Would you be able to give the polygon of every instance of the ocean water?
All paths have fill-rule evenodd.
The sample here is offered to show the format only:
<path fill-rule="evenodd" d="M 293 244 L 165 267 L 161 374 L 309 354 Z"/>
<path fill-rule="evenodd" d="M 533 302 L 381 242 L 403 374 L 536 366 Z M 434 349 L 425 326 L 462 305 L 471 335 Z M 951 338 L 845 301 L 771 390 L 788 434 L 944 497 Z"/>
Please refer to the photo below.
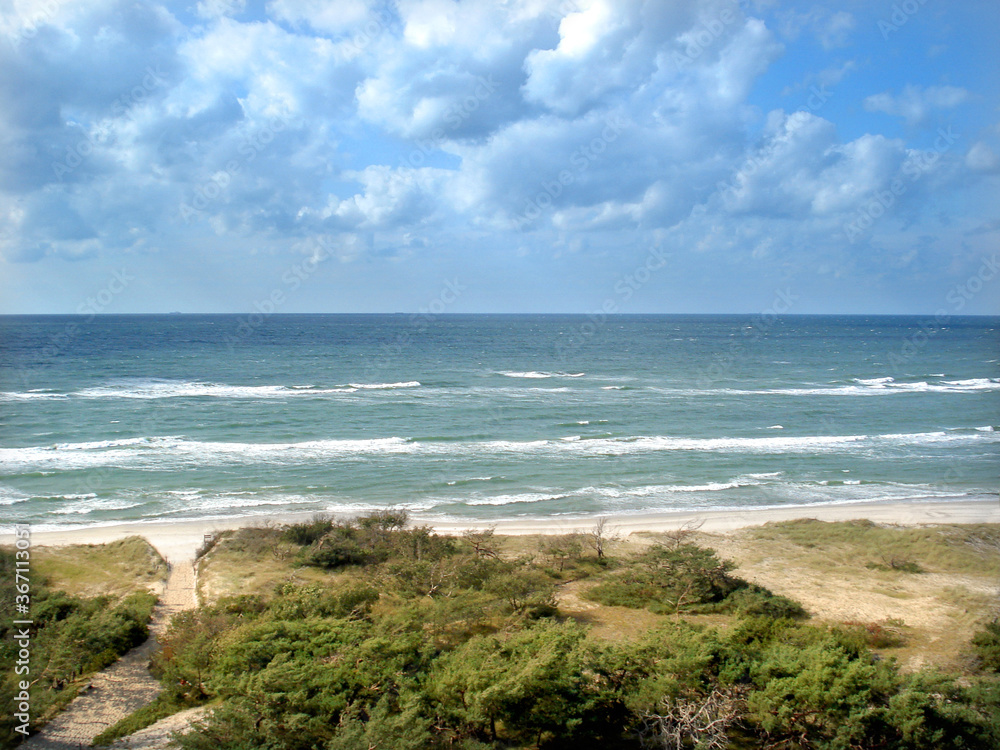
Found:
<path fill-rule="evenodd" d="M 733 316 L 540 316 L 278 315 L 272 316 L 168 315 L 0 317 L 0 523 L 29 522 L 47 527 L 309 511 L 351 514 L 387 506 L 404 507 L 421 520 L 556 517 L 877 501 L 997 498 L 1000 453 L 1000 318 L 952 318 L 942 325 L 923 318 L 805 316 L 773 319 Z"/>

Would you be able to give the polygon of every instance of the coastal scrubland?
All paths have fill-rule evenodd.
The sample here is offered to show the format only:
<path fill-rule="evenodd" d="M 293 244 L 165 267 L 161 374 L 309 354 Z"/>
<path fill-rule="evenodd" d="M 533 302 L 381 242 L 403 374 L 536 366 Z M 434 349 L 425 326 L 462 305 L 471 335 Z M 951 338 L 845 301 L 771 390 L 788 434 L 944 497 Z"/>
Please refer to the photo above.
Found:
<path fill-rule="evenodd" d="M 109 665 L 148 637 L 148 625 L 159 589 L 166 576 L 166 563 L 142 537 L 132 537 L 103 545 L 80 545 L 32 549 L 28 574 L 18 580 L 15 556 L 13 548 L 0 547 L 0 609 L 7 614 L 15 612 L 20 583 L 27 582 L 30 593 L 30 612 L 23 617 L 7 616 L 0 622 L 0 704 L 5 708 L 0 717 L 0 744 L 11 748 L 24 737 L 14 729 L 19 723 L 12 708 L 22 681 L 28 682 L 33 727 L 48 721 L 86 686 L 89 676 Z M 15 637 L 25 628 L 12 622 L 30 616 L 29 660 L 18 657 L 21 646 Z"/>
<path fill-rule="evenodd" d="M 237 529 L 216 535 L 197 561 L 200 608 L 176 615 L 152 666 L 165 688 L 158 700 L 103 736 L 106 742 L 174 711 L 205 704 L 210 712 L 177 742 L 185 749 L 390 748 L 861 748 L 996 747 L 1000 741 L 1000 631 L 996 608 L 1000 567 L 1000 527 L 988 524 L 898 527 L 863 521 L 829 523 L 807 520 L 769 524 L 725 534 L 704 534 L 696 527 L 621 537 L 606 523 L 573 534 L 501 536 L 486 528 L 451 537 L 408 524 L 404 514 L 385 512 L 350 520 L 318 517 L 303 523 Z M 53 562 L 49 587 L 84 584 Z"/>
<path fill-rule="evenodd" d="M 996 582 L 1000 566 L 1000 534 L 994 525 L 891 528 L 866 522 L 774 524 L 727 535 L 706 535 L 693 528 L 621 539 L 607 526 L 570 535 L 500 537 L 488 529 L 453 538 L 406 526 L 404 515 L 381 513 L 347 522 L 324 518 L 286 527 L 248 528 L 221 535 L 200 559 L 202 608 L 177 618 L 155 665 L 177 707 L 212 701 L 215 710 L 181 743 L 184 748 L 293 748 L 824 747 L 994 747 L 1000 738 L 1000 683 L 994 670 Z"/>

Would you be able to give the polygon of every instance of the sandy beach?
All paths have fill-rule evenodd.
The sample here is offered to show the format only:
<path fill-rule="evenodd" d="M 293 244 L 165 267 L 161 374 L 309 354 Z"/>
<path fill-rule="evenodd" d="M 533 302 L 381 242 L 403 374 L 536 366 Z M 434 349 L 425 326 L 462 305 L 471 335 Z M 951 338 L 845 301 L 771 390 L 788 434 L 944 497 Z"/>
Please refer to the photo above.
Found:
<path fill-rule="evenodd" d="M 750 526 L 804 518 L 832 521 L 867 519 L 877 523 L 907 526 L 962 523 L 1000 523 L 1000 500 L 983 501 L 864 503 L 853 504 L 782 507 L 765 509 L 673 512 L 643 515 L 606 516 L 609 529 L 622 536 L 637 532 L 657 532 L 698 524 L 703 532 L 723 533 Z M 170 563 L 192 560 L 207 535 L 234 528 L 299 522 L 312 517 L 312 513 L 247 516 L 216 520 L 124 524 L 59 531 L 39 531 L 32 534 L 33 544 L 40 545 L 99 544 L 134 535 L 144 536 Z M 509 519 L 490 524 L 501 534 L 566 534 L 589 529 L 594 525 L 595 518 Z M 486 524 L 454 523 L 432 523 L 438 533 L 459 534 L 468 528 L 483 528 Z M 414 523 L 422 523 L 420 516 L 412 518 Z"/>

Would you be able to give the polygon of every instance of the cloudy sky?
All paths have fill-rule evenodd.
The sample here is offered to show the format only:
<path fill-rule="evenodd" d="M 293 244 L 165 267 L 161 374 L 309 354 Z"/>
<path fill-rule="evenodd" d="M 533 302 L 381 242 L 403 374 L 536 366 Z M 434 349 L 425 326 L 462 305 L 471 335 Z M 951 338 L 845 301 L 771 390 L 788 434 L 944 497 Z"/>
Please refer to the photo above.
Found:
<path fill-rule="evenodd" d="M 756 312 L 777 306 L 794 313 L 1000 313 L 1000 77 L 996 66 L 1000 7 L 994 0 L 843 0 L 839 2 L 770 0 L 207 0 L 197 3 L 142 0 L 0 0 L 0 313 L 140 312 L 359 312 L 435 310 L 454 312 Z"/>

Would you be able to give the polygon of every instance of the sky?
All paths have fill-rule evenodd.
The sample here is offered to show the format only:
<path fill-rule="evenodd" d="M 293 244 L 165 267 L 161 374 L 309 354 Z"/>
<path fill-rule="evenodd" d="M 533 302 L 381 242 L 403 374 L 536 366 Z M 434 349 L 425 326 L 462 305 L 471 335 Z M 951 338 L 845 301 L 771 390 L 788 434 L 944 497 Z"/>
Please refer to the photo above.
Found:
<path fill-rule="evenodd" d="M 198 3 L 137 0 L 0 0 L 0 313 L 317 312 L 830 313 L 939 315 L 1000 314 L 1000 59 L 1000 5 L 993 0 L 845 0 L 827 3 L 774 0 L 335 0 L 207 0 Z"/>

